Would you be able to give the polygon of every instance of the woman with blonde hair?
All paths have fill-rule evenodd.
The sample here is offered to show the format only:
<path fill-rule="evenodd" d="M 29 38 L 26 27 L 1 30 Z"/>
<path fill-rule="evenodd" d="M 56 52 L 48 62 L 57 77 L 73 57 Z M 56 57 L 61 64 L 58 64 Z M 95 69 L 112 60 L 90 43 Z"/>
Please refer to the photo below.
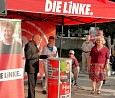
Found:
<path fill-rule="evenodd" d="M 109 54 L 109 50 L 108 49 L 104 44 L 105 44 L 105 40 L 103 36 L 97 36 L 95 40 L 96 44 L 91 50 L 88 62 L 89 76 L 89 77 L 92 81 L 92 92 L 90 93 L 94 94 L 96 89 L 96 84 L 97 86 L 97 94 L 100 94 L 101 93 L 101 89 L 103 82 L 104 79 L 105 81 L 106 77 L 106 69 L 109 63 L 109 58 L 110 58 Z"/>

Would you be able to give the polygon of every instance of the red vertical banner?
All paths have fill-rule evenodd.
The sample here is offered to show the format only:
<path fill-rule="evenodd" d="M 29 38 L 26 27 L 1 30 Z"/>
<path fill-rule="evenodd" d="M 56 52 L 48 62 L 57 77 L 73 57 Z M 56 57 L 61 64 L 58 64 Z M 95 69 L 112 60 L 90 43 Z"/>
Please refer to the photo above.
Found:
<path fill-rule="evenodd" d="M 48 65 L 48 96 L 46 97 L 51 98 L 71 98 L 71 59 L 63 58 L 52 58 L 48 59 L 49 64 Z M 53 90 L 53 94 L 52 92 Z"/>
<path fill-rule="evenodd" d="M 49 59 L 48 70 L 48 91 L 47 89 L 48 93 L 48 98 L 58 98 L 58 87 L 59 73 L 59 61 L 55 59 L 51 59 L 50 61 Z M 52 92 L 53 90 L 53 94 Z"/>
<path fill-rule="evenodd" d="M 0 98 L 24 98 L 24 88 L 23 77 L 23 73 L 22 58 L 22 47 L 21 30 L 21 22 L 20 20 L 10 19 L 0 19 Z"/>
<path fill-rule="evenodd" d="M 60 78 L 59 85 L 60 87 L 59 90 L 60 88 L 59 93 L 59 98 L 71 98 L 71 76 L 72 72 L 71 74 L 71 68 L 72 64 L 71 63 L 71 59 L 64 59 L 60 61 L 60 67 L 59 65 L 60 69 L 59 72 L 60 70 L 59 74 L 60 72 Z"/>

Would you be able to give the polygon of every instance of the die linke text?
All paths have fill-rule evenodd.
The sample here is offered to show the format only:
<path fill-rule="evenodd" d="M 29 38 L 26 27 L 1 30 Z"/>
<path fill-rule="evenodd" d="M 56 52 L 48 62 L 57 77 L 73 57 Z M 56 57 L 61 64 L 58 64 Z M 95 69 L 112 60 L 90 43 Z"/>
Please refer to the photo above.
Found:
<path fill-rule="evenodd" d="M 91 12 L 91 4 L 85 4 L 79 3 L 75 3 L 71 1 L 70 2 L 56 1 L 46 0 L 45 8 L 45 12 L 61 13 L 67 14 L 80 15 L 93 15 L 93 12 Z"/>

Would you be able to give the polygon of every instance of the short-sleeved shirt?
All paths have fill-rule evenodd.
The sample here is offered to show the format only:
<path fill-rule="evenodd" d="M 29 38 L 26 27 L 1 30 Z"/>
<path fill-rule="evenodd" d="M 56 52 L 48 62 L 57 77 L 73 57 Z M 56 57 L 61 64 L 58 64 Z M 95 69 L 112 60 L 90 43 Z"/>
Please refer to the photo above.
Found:
<path fill-rule="evenodd" d="M 94 46 L 92 42 L 91 41 L 87 42 L 85 42 L 87 41 L 83 42 L 82 47 L 82 51 L 86 52 L 90 52 L 92 47 Z"/>
<path fill-rule="evenodd" d="M 56 46 L 50 47 L 48 45 L 44 46 L 44 47 L 42 51 L 42 55 L 45 55 L 56 54 L 56 58 L 58 58 L 58 54 L 57 47 Z M 47 63 L 47 59 L 44 59 L 44 63 L 43 61 L 44 65 L 45 65 L 49 64 Z"/>
<path fill-rule="evenodd" d="M 72 61 L 72 67 L 78 67 L 79 65 L 77 58 L 73 58 Z"/>
<path fill-rule="evenodd" d="M 106 60 L 111 58 L 110 57 L 110 56 L 108 48 L 105 46 L 100 50 L 97 49 L 97 46 L 94 46 L 91 51 L 90 54 L 91 58 L 92 56 L 91 63 L 100 63 L 105 64 Z"/>

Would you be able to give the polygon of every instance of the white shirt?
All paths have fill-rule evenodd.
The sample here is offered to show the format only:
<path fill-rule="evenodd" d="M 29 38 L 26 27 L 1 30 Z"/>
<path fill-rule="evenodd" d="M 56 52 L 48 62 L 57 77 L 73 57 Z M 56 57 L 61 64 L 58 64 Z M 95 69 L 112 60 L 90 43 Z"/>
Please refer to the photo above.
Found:
<path fill-rule="evenodd" d="M 48 48 L 47 44 L 43 49 L 42 51 L 42 55 L 47 55 L 56 54 L 56 58 L 58 58 L 58 54 L 57 47 L 55 46 L 53 46 L 53 50 L 52 51 Z M 47 60 L 44 60 L 44 64 L 47 64 Z M 50 57 L 51 58 L 54 56 Z"/>

